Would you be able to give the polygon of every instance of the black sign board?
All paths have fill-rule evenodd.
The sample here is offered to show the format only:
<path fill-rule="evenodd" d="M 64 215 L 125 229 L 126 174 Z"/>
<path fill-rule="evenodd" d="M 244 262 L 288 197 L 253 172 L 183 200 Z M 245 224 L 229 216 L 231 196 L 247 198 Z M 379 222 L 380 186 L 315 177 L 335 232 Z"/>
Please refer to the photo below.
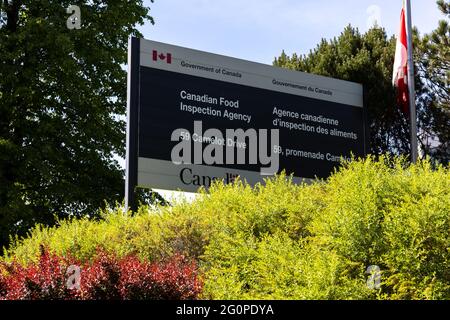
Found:
<path fill-rule="evenodd" d="M 264 177 L 283 171 L 294 175 L 294 181 L 328 177 L 343 158 L 366 155 L 367 131 L 363 101 L 363 87 L 358 84 L 279 68 L 141 39 L 131 38 L 129 54 L 129 95 L 127 137 L 127 204 L 133 201 L 132 191 L 137 186 L 172 190 L 195 191 L 201 186 L 207 187 L 217 178 L 229 183 L 238 176 L 252 184 L 262 181 Z"/>

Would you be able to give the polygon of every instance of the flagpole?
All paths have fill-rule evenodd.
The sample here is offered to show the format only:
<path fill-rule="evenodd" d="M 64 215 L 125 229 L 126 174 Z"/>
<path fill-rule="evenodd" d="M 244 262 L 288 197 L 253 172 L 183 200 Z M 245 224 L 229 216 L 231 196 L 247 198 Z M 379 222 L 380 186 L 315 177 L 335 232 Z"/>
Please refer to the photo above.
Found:
<path fill-rule="evenodd" d="M 413 49 L 412 24 L 411 11 L 411 0 L 405 0 L 406 20 L 407 37 L 408 67 L 408 82 L 410 119 L 411 158 L 411 163 L 416 163 L 418 159 L 418 151 L 417 128 L 416 110 L 415 97 L 415 87 L 414 72 Z"/>

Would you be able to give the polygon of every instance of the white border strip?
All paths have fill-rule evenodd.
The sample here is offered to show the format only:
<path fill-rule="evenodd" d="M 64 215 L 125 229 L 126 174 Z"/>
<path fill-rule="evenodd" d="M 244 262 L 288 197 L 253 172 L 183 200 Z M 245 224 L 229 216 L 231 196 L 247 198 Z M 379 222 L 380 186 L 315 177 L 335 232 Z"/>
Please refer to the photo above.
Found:
<path fill-rule="evenodd" d="M 186 168 L 192 170 L 186 172 L 185 179 L 188 183 L 193 175 L 198 175 L 203 182 L 203 176 L 207 176 L 208 183 L 210 178 L 215 177 L 221 179 L 226 179 L 227 175 L 240 176 L 241 180 L 246 182 L 253 186 L 259 183 L 263 183 L 268 176 L 263 176 L 256 172 L 244 170 L 239 170 L 203 165 L 176 165 L 170 161 L 151 159 L 138 157 L 138 186 L 171 190 L 180 190 L 190 192 L 198 192 L 199 185 L 189 184 L 185 184 L 180 178 L 181 171 Z M 294 177 L 292 182 L 299 184 L 303 182 L 309 183 L 313 180 Z"/>
<path fill-rule="evenodd" d="M 280 68 L 230 57 L 209 53 L 148 40 L 141 39 L 141 47 L 140 62 L 141 66 L 179 73 L 216 80 L 264 89 L 301 96 L 353 106 L 363 107 L 363 88 L 361 84 Z M 166 59 L 153 60 L 153 53 L 155 49 L 158 54 L 171 55 L 171 64 L 167 63 Z"/>

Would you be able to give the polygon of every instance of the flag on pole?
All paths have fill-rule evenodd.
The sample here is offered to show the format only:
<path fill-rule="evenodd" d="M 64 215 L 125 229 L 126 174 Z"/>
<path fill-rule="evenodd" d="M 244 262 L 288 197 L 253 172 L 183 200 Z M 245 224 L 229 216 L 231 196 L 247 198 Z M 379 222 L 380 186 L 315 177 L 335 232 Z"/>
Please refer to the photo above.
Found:
<path fill-rule="evenodd" d="M 401 13 L 399 33 L 397 38 L 396 49 L 393 73 L 393 84 L 397 89 L 397 102 L 404 114 L 409 114 L 409 105 L 408 78 L 408 51 L 407 36 L 405 14 L 405 10 L 403 6 Z"/>
<path fill-rule="evenodd" d="M 399 33 L 397 40 L 393 74 L 393 84 L 397 87 L 398 99 L 398 104 L 405 115 L 409 116 L 410 126 L 411 162 L 414 163 L 418 160 L 417 116 L 416 110 L 415 99 L 414 68 L 413 53 L 412 19 L 411 8 L 411 0 L 403 0 L 403 5 L 401 13 Z"/>

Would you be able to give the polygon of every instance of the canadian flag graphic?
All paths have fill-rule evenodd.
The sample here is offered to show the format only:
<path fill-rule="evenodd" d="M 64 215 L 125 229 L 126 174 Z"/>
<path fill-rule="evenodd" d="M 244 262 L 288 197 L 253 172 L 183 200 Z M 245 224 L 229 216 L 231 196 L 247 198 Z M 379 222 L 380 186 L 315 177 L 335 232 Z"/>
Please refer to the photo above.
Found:
<path fill-rule="evenodd" d="M 171 64 L 172 62 L 172 55 L 169 53 L 160 53 L 156 50 L 153 50 L 153 61 L 165 61 L 166 63 Z"/>
<path fill-rule="evenodd" d="M 402 7 L 400 22 L 400 26 L 399 33 L 397 39 L 395 58 L 393 72 L 393 84 L 397 89 L 397 101 L 403 112 L 406 114 L 409 112 L 408 103 L 409 105 L 408 92 L 408 78 L 407 74 L 408 69 L 407 62 L 408 55 L 407 38 L 405 18 L 405 11 Z"/>

